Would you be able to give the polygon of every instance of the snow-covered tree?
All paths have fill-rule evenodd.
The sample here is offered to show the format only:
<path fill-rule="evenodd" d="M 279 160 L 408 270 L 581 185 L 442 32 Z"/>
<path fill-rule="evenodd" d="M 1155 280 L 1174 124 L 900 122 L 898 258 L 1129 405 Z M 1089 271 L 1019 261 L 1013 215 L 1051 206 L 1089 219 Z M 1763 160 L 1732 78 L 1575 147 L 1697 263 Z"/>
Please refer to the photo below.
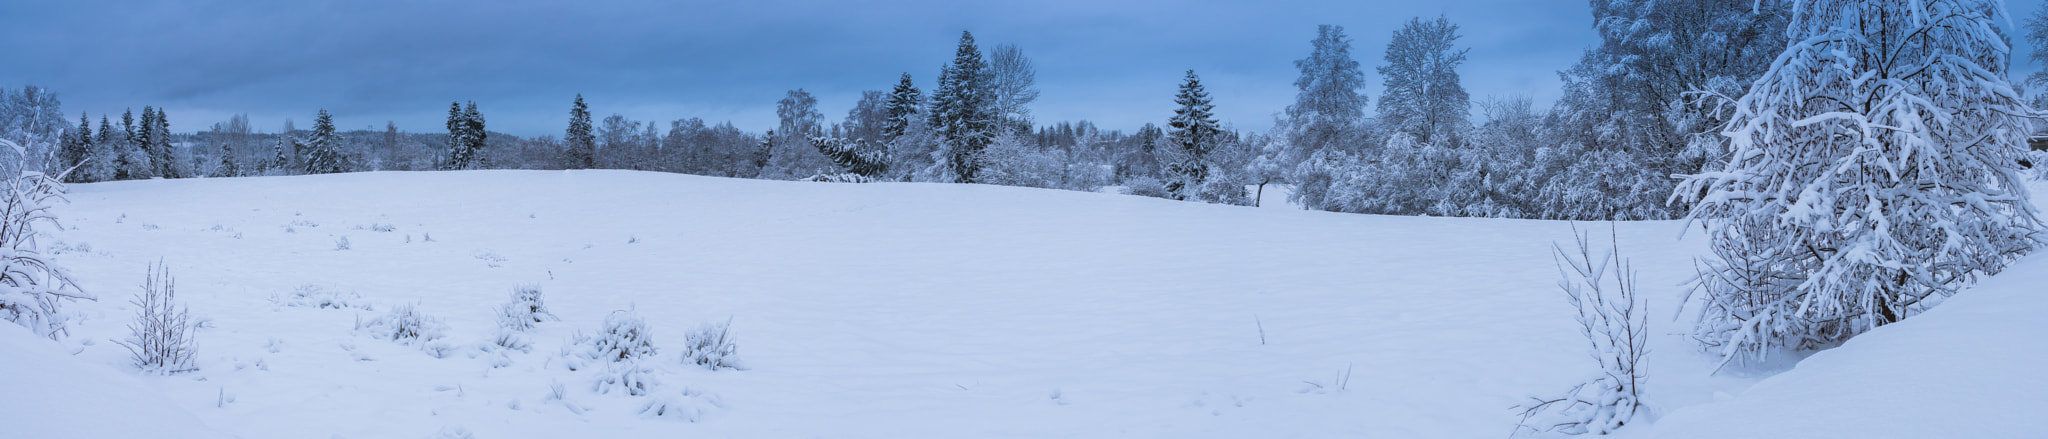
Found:
<path fill-rule="evenodd" d="M 154 166 L 153 175 L 164 178 L 184 178 L 184 173 L 178 164 L 174 148 L 171 143 L 172 134 L 170 130 L 167 115 L 161 107 L 155 109 L 154 117 L 147 117 L 143 129 L 151 134 L 145 137 L 151 142 L 144 149 L 149 153 L 150 161 Z M 145 113 L 150 110 L 146 106 Z"/>
<path fill-rule="evenodd" d="M 60 152 L 60 166 L 64 182 L 71 183 L 90 182 L 89 162 L 92 158 L 93 138 L 89 118 L 82 112 L 80 122 L 77 129 L 64 135 L 63 142 Z"/>
<path fill-rule="evenodd" d="M 1697 280 L 1698 337 L 1730 359 L 1753 359 L 1780 348 L 1805 349 L 1828 346 L 1871 329 L 1914 315 L 1982 275 L 1993 274 L 2038 245 L 2041 226 L 2017 169 L 2034 112 L 2008 82 L 2010 47 L 1998 26 L 2010 18 L 1997 0 L 1811 0 L 1795 3 L 1788 29 L 1788 47 L 1737 102 L 1722 134 L 1728 137 L 1728 162 L 1720 167 L 1685 177 L 1672 198 L 1695 202 L 1689 217 L 1706 223 L 1715 257 Z"/>
<path fill-rule="evenodd" d="M 308 138 L 304 173 L 309 174 L 318 174 L 339 173 L 347 171 L 341 148 L 341 138 L 337 135 L 331 114 L 323 108 L 317 113 L 313 128 Z"/>
<path fill-rule="evenodd" d="M 452 102 L 446 126 L 449 132 L 447 157 L 444 165 L 448 169 L 474 169 L 482 166 L 481 154 L 487 139 L 487 135 L 484 118 L 479 111 L 475 102 L 471 101 L 465 109 L 460 102 Z"/>
<path fill-rule="evenodd" d="M 761 178 L 786 179 L 796 179 L 827 171 L 833 167 L 831 160 L 819 152 L 810 142 L 811 138 L 824 135 L 823 114 L 817 108 L 817 99 L 802 88 L 788 91 L 785 97 L 777 102 L 777 114 L 779 121 L 775 136 L 770 136 L 772 150 Z"/>
<path fill-rule="evenodd" d="M 1167 189 L 1175 199 L 1187 199 L 1188 195 L 1207 178 L 1210 171 L 1207 156 L 1217 145 L 1222 132 L 1213 116 L 1213 103 L 1194 70 L 1188 70 L 1183 83 L 1175 97 L 1175 103 L 1179 106 L 1170 120 L 1167 136 L 1167 148 L 1163 150 L 1161 161 L 1165 163 L 1168 176 L 1166 183 Z"/>
<path fill-rule="evenodd" d="M 0 185 L 0 221 L 0 247 L 5 249 L 4 256 L 0 256 L 0 318 L 27 327 L 36 333 L 53 339 L 68 333 L 65 324 L 68 318 L 61 310 L 61 303 L 78 300 L 95 300 L 75 285 L 63 270 L 41 253 L 37 238 L 39 225 L 62 227 L 50 210 L 58 201 L 63 201 L 64 185 L 58 180 L 24 165 L 17 165 L 18 173 Z M 7 148 L 19 157 L 26 157 L 30 149 L 0 137 L 0 147 Z"/>
<path fill-rule="evenodd" d="M 891 92 L 885 105 L 886 119 L 883 129 L 883 141 L 893 141 L 902 136 L 909 130 L 912 122 L 919 119 L 919 109 L 923 102 L 923 98 L 919 89 L 914 86 L 911 75 L 906 72 L 901 77 L 898 83 Z"/>
<path fill-rule="evenodd" d="M 1377 69 L 1382 76 L 1385 88 L 1378 109 L 1380 123 L 1388 129 L 1414 137 L 1419 143 L 1458 146 L 1467 127 L 1470 104 L 1469 94 L 1462 88 L 1457 69 L 1465 60 L 1468 49 L 1454 49 L 1453 45 L 1458 38 L 1458 26 L 1441 17 L 1427 22 L 1418 17 L 1411 20 L 1394 33 L 1385 55 L 1386 65 Z"/>
<path fill-rule="evenodd" d="M 983 166 L 983 153 L 996 134 L 998 121 L 995 106 L 995 93 L 988 65 L 970 33 L 963 31 L 954 61 L 942 70 L 940 85 L 933 95 L 930 116 L 932 126 L 944 140 L 934 160 L 943 170 L 939 174 L 950 176 L 951 181 L 961 183 L 979 183 L 978 173 Z"/>
<path fill-rule="evenodd" d="M 1040 96 L 1035 86 L 1035 67 L 1031 59 L 1024 55 L 1018 46 L 1011 44 L 999 44 L 989 53 L 989 71 L 991 84 L 994 94 L 994 111 L 998 126 L 1013 132 L 1027 133 L 1032 129 L 1033 122 L 1029 106 Z"/>
<path fill-rule="evenodd" d="M 1359 64 L 1350 54 L 1350 42 L 1342 26 L 1320 25 L 1309 56 L 1293 62 L 1300 74 L 1293 84 L 1299 89 L 1294 102 L 1287 109 L 1278 127 L 1285 135 L 1285 152 L 1277 157 L 1281 166 L 1291 168 L 1323 148 L 1343 145 L 1356 139 L 1368 100 L 1364 93 L 1365 79 Z"/>
<path fill-rule="evenodd" d="M 570 122 L 565 134 L 567 162 L 564 166 L 570 169 L 587 169 L 595 167 L 595 138 L 592 133 L 592 123 L 591 116 L 582 96 L 578 94 L 572 106 L 570 113 Z"/>
<path fill-rule="evenodd" d="M 1683 214 L 1686 207 L 1662 202 L 1674 182 L 1668 175 L 1695 173 L 1710 163 L 1725 160 L 1725 138 L 1715 132 L 1729 115 L 1702 99 L 1715 94 L 1738 99 L 1786 45 L 1785 32 L 1789 0 L 1682 2 L 1647 0 L 1595 1 L 1591 10 L 1601 44 L 1585 52 L 1575 66 L 1562 72 L 1564 95 L 1555 106 L 1554 144 L 1569 144 L 1608 157 L 1630 157 L 1636 163 L 1606 170 L 1611 175 L 1633 174 L 1625 179 L 1650 182 L 1635 192 L 1611 192 L 1642 204 L 1609 204 L 1612 208 L 1602 212 L 1547 200 L 1542 206 L 1549 211 L 1577 210 L 1586 213 L 1565 219 L 1671 218 Z M 1546 189 L 1552 193 L 1592 193 L 1615 188 L 1564 186 Z M 1574 175 L 1555 184 L 1614 182 L 1622 179 Z"/>

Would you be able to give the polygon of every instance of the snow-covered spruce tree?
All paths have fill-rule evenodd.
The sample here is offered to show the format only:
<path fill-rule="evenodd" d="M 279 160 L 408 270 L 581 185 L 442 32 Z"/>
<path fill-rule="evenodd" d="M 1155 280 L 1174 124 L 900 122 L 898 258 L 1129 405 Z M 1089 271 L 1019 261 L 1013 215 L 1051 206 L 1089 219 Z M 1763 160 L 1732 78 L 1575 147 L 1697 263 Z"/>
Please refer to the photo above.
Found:
<path fill-rule="evenodd" d="M 1349 40 L 1342 26 L 1320 25 L 1310 56 L 1293 62 L 1301 74 L 1293 84 L 1299 89 L 1294 103 L 1287 108 L 1279 127 L 1286 140 L 1284 153 L 1275 158 L 1282 168 L 1292 168 L 1306 160 L 1316 152 L 1329 147 L 1344 147 L 1356 141 L 1368 99 L 1361 91 L 1365 86 L 1365 79 L 1358 62 L 1351 57 Z"/>
<path fill-rule="evenodd" d="M 108 117 L 103 114 L 98 133 L 93 140 L 92 159 L 87 176 L 94 181 L 107 181 L 115 179 L 119 150 L 120 138 L 115 136 L 115 131 Z"/>
<path fill-rule="evenodd" d="M 39 250 L 37 224 L 63 227 L 49 210 L 55 202 L 63 200 L 64 186 L 60 181 L 38 171 L 23 169 L 0 185 L 5 192 L 0 200 L 0 249 L 5 249 L 5 255 L 0 257 L 0 318 L 22 325 L 39 334 L 53 339 L 67 333 L 65 323 L 67 319 L 60 307 L 64 301 L 96 299 L 77 288 L 63 269 L 51 264 Z M 27 154 L 28 148 L 1 138 L 0 145 L 9 148 L 19 156 Z"/>
<path fill-rule="evenodd" d="M 994 90 L 988 64 L 975 44 L 972 34 L 963 30 L 954 61 L 942 70 L 940 86 L 934 94 L 930 117 L 934 129 L 940 133 L 943 140 L 940 150 L 935 151 L 934 161 L 954 183 L 980 183 L 979 172 L 983 166 L 984 151 L 995 139 L 997 124 L 994 103 Z"/>
<path fill-rule="evenodd" d="M 82 113 L 79 125 L 77 129 L 64 135 L 62 145 L 60 149 L 60 169 L 63 181 L 67 183 L 79 183 L 90 182 L 88 166 L 89 162 L 92 158 L 93 142 L 93 135 L 88 117 Z"/>
<path fill-rule="evenodd" d="M 484 117 L 479 110 L 477 104 L 473 101 L 469 101 L 465 109 L 463 115 L 466 131 L 466 153 L 467 159 L 465 169 L 476 169 L 488 166 L 487 159 L 484 155 L 488 134 Z"/>
<path fill-rule="evenodd" d="M 1794 3 L 1787 49 L 1733 106 L 1735 112 L 1722 133 L 1729 138 L 1729 160 L 1720 168 L 1686 176 L 1671 198 L 1695 203 L 1688 218 L 1706 223 L 1714 256 L 1696 280 L 1697 338 L 1732 360 L 1759 358 L 1778 348 L 1807 349 L 1829 346 L 1866 331 L 1914 315 L 1982 275 L 1993 274 L 2038 245 L 2041 225 L 2016 168 L 2034 112 L 2007 82 L 2010 49 L 1997 25 L 2008 18 L 2001 3 L 1994 0 L 1811 0 Z"/>
<path fill-rule="evenodd" d="M 1205 181 L 1210 171 L 1207 156 L 1216 146 L 1222 133 L 1213 116 L 1213 103 L 1193 70 L 1188 70 L 1183 83 L 1175 96 L 1175 103 L 1179 106 L 1170 120 L 1166 139 L 1168 147 L 1161 151 L 1161 161 L 1165 163 L 1167 176 L 1166 187 L 1174 199 L 1187 199 L 1192 192 Z"/>
<path fill-rule="evenodd" d="M 485 122 L 475 103 L 471 101 L 465 109 L 459 102 L 452 103 L 446 125 L 449 132 L 447 157 L 444 167 L 452 170 L 475 169 L 481 165 L 479 156 L 486 140 Z"/>
<path fill-rule="evenodd" d="M 175 150 L 171 143 L 171 134 L 166 114 L 161 107 L 155 109 L 154 117 L 147 118 L 151 123 L 145 123 L 144 129 L 151 133 L 148 137 L 151 143 L 146 149 L 150 155 L 150 161 L 155 166 L 153 174 L 163 178 L 181 178 L 185 176 L 175 157 Z M 146 106 L 145 112 L 149 111 Z"/>
<path fill-rule="evenodd" d="M 1421 144 L 1461 145 L 1463 133 L 1469 128 L 1467 120 L 1470 106 L 1468 93 L 1463 89 L 1456 69 L 1465 61 L 1467 49 L 1454 49 L 1453 45 L 1458 38 L 1458 26 L 1441 17 L 1430 22 L 1415 17 L 1394 33 L 1384 57 L 1387 65 L 1378 68 L 1385 86 L 1379 106 L 1379 122 L 1388 129 L 1413 136 Z"/>
<path fill-rule="evenodd" d="M 863 141 L 834 137 L 812 137 L 809 142 L 821 153 L 829 158 L 846 173 L 858 176 L 858 178 L 827 178 L 831 181 L 863 182 L 879 180 L 888 170 L 888 153 L 881 145 Z"/>
<path fill-rule="evenodd" d="M 331 115 L 327 110 L 322 109 L 317 113 L 313 128 L 307 141 L 308 145 L 304 172 L 308 174 L 324 174 L 346 172 L 341 150 L 341 140 L 337 134 Z"/>
<path fill-rule="evenodd" d="M 564 137 L 566 161 L 564 167 L 570 169 L 589 169 L 595 167 L 595 139 L 592 133 L 592 124 L 591 115 L 581 95 L 577 94 L 570 112 L 570 121 Z"/>
<path fill-rule="evenodd" d="M 923 101 L 920 90 L 915 87 L 910 74 L 906 72 L 902 76 L 891 92 L 885 105 L 886 120 L 883 127 L 883 141 L 890 142 L 906 134 L 911 127 L 913 121 L 919 119 L 919 108 Z"/>
<path fill-rule="evenodd" d="M 130 303 L 138 308 L 136 318 L 129 326 L 131 333 L 128 339 L 118 343 L 130 350 L 134 365 L 147 372 L 167 374 L 196 370 L 193 360 L 195 341 L 187 309 L 177 303 L 174 281 L 165 266 L 158 262 L 150 266 L 142 291 Z"/>

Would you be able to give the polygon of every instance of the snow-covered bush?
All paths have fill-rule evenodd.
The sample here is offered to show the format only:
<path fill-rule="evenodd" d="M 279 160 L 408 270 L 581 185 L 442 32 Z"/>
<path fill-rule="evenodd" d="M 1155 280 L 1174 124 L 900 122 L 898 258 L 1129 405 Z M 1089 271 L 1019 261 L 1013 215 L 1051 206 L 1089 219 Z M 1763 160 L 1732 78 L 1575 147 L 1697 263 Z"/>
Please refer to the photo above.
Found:
<path fill-rule="evenodd" d="M 1729 138 L 1726 164 L 1686 177 L 1671 198 L 1694 203 L 1689 219 L 1705 222 L 1715 259 L 1704 262 L 1688 305 L 1698 313 L 1694 336 L 1728 360 L 1756 360 L 1777 349 L 1815 349 L 1833 345 L 1871 329 L 1915 315 L 1983 275 L 1993 274 L 2039 245 L 2041 225 L 2017 169 L 2035 113 L 2007 81 L 2010 49 L 1998 24 L 2006 20 L 2004 5 L 1992 0 L 1803 1 L 1793 11 L 1789 46 L 1744 96 L 1732 103 L 1733 115 L 1721 134 Z"/>
<path fill-rule="evenodd" d="M 443 337 L 446 327 L 440 319 L 419 312 L 414 304 L 402 304 L 391 308 L 385 315 L 379 316 L 367 322 L 357 322 L 356 329 L 376 338 L 408 344 L 420 343 L 439 339 Z"/>
<path fill-rule="evenodd" d="M 520 285 L 513 289 L 509 301 L 498 308 L 497 320 L 501 328 L 516 331 L 529 331 L 538 323 L 558 319 L 546 308 L 541 289 L 535 285 Z"/>
<path fill-rule="evenodd" d="M 1024 138 L 1009 133 L 997 137 L 982 154 L 983 167 L 980 171 L 981 183 L 1040 188 L 1058 188 L 1063 181 L 1066 166 L 1064 158 L 1060 151 L 1041 148 Z"/>
<path fill-rule="evenodd" d="M 723 323 L 712 324 L 708 323 L 686 333 L 682 360 L 686 363 L 705 367 L 712 370 L 724 368 L 740 369 L 744 367 L 738 362 L 736 340 L 730 330 L 731 319 Z"/>
<path fill-rule="evenodd" d="M 1122 192 L 1127 195 L 1133 195 L 1160 198 L 1169 198 L 1173 195 L 1168 191 L 1164 182 L 1156 178 L 1147 176 L 1143 177 L 1135 177 L 1130 179 L 1125 182 L 1126 186 Z"/>
<path fill-rule="evenodd" d="M 373 310 L 371 306 L 363 301 L 357 293 L 339 291 L 312 284 L 305 284 L 295 288 L 292 292 L 281 295 L 274 294 L 269 298 L 275 305 L 290 307 L 309 307 L 323 309 L 348 309 Z"/>
<path fill-rule="evenodd" d="M 141 292 L 130 302 L 137 307 L 137 316 L 129 326 L 130 334 L 128 340 L 118 342 L 131 351 L 134 364 L 144 371 L 165 374 L 196 370 L 193 360 L 195 341 L 187 310 L 176 302 L 174 282 L 167 269 L 159 263 L 151 265 Z"/>
<path fill-rule="evenodd" d="M 65 187 L 59 180 L 39 172 L 23 170 L 3 182 L 4 200 L 0 200 L 0 253 L 0 287 L 0 318 L 19 324 L 41 335 L 55 339 L 61 334 L 68 334 L 60 304 L 66 301 L 95 299 L 77 288 L 63 269 L 51 264 L 41 253 L 36 237 L 38 222 L 62 228 L 49 210 L 55 202 L 64 200 Z M 0 144 L 12 149 L 18 157 L 24 157 L 27 149 L 13 142 L 0 139 Z"/>
<path fill-rule="evenodd" d="M 642 364 L 638 359 L 606 363 L 603 369 L 594 382 L 594 390 L 601 394 L 622 393 L 629 396 L 642 396 L 647 395 L 660 384 L 656 371 L 652 368 Z"/>
<path fill-rule="evenodd" d="M 1576 319 L 1589 344 L 1589 352 L 1600 368 L 1600 374 L 1560 395 L 1548 398 L 1533 398 L 1530 403 L 1519 406 L 1521 418 L 1516 430 L 1544 431 L 1571 434 L 1607 434 L 1631 422 L 1643 405 L 1640 387 L 1646 376 L 1638 364 L 1646 351 L 1647 333 L 1646 304 L 1637 296 L 1636 275 L 1628 261 L 1620 256 L 1617 243 L 1611 240 L 1606 254 L 1595 256 L 1587 234 L 1574 228 L 1578 245 L 1575 251 L 1554 246 L 1554 253 L 1561 277 L 1558 285 L 1576 312 Z"/>
<path fill-rule="evenodd" d="M 618 310 L 609 314 L 604 321 L 602 331 L 591 339 L 587 356 L 592 359 L 608 362 L 620 362 L 645 358 L 654 356 L 658 351 L 652 343 L 651 333 L 644 320 L 632 310 Z"/>
<path fill-rule="evenodd" d="M 836 183 L 866 183 L 878 181 L 869 177 L 858 174 L 850 173 L 837 173 L 833 174 L 817 174 L 804 179 L 802 181 Z"/>

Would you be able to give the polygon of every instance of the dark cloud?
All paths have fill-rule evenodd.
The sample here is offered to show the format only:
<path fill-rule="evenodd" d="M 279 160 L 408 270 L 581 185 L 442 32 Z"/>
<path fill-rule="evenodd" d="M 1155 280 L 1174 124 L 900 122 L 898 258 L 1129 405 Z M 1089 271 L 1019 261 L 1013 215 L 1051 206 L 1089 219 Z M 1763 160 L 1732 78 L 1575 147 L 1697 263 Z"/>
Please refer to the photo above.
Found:
<path fill-rule="evenodd" d="M 1033 109 L 1041 121 L 1086 119 L 1121 129 L 1166 119 L 1181 72 L 1192 68 L 1204 76 L 1224 118 L 1245 129 L 1263 129 L 1292 98 L 1293 60 L 1305 55 L 1318 23 L 1345 25 L 1354 39 L 1354 55 L 1368 67 L 1376 65 L 1391 32 L 1410 17 L 1444 15 L 1463 27 L 1463 45 L 1473 49 L 1463 74 L 1472 95 L 1529 95 L 1544 103 L 1559 94 L 1555 71 L 1569 66 L 1593 40 L 1584 0 L 1507 0 L 1260 2 L 1181 1 L 1171 2 L 1038 1 L 1024 2 L 676 2 L 226 1 L 102 2 L 76 0 L 12 2 L 0 8 L 0 35 L 14 44 L 0 60 L 0 83 L 45 85 L 61 92 L 68 112 L 117 113 L 126 107 L 167 106 L 178 131 L 197 129 L 235 113 L 248 113 L 264 128 L 295 117 L 302 126 L 318 108 L 330 109 L 343 127 L 382 126 L 387 119 L 415 132 L 438 129 L 450 100 L 477 100 L 495 129 L 521 135 L 558 134 L 572 96 L 582 92 L 599 115 L 618 113 L 646 121 L 698 117 L 758 130 L 774 124 L 773 104 L 786 90 L 803 88 L 819 96 L 827 115 L 837 120 L 863 90 L 885 89 L 907 71 L 926 89 L 940 65 L 951 58 L 960 30 L 972 30 L 981 44 L 1018 43 L 1037 64 L 1043 95 Z M 1378 96 L 1378 78 L 1368 70 L 1369 96 Z"/>

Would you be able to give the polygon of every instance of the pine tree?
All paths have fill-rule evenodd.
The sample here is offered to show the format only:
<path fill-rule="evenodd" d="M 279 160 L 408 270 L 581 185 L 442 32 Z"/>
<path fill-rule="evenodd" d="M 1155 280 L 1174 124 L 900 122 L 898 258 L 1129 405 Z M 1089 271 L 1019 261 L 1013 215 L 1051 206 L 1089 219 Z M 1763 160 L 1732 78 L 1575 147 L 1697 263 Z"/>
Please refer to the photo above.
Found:
<path fill-rule="evenodd" d="M 171 134 L 166 114 L 162 108 L 156 108 L 154 117 L 148 119 L 154 124 L 146 127 L 152 133 L 149 137 L 153 143 L 149 147 L 151 161 L 155 166 L 155 175 L 165 178 L 182 178 L 183 174 L 177 166 L 173 147 L 170 143 Z"/>
<path fill-rule="evenodd" d="M 115 137 L 115 130 L 107 116 L 103 114 L 99 131 L 95 139 L 93 153 L 94 172 L 88 173 L 89 177 L 95 181 L 104 181 L 116 178 L 116 169 L 118 169 L 119 151 L 118 146 L 121 140 Z"/>
<path fill-rule="evenodd" d="M 1170 147 L 1167 151 L 1167 172 L 1174 178 L 1166 184 L 1174 199 L 1185 199 L 1189 192 L 1205 180 L 1209 170 L 1207 156 L 1216 146 L 1221 131 L 1213 117 L 1213 105 L 1199 78 L 1193 70 L 1188 70 L 1184 82 L 1175 98 L 1175 103 L 1180 106 L 1170 120 L 1167 139 Z"/>
<path fill-rule="evenodd" d="M 1727 359 L 1756 359 L 1777 348 L 1808 349 L 1824 347 L 1923 311 L 1982 275 L 1994 274 L 2041 244 L 2042 226 L 2017 169 L 2035 113 L 2008 82 L 2010 53 L 1999 25 L 2009 19 L 1998 0 L 1818 0 L 1798 3 L 1788 26 L 1789 46 L 1733 106 L 1734 113 L 1720 133 L 1729 139 L 1729 160 L 1718 169 L 1686 176 L 1672 197 L 1694 202 L 1689 218 L 1705 222 L 1714 255 L 1695 287 L 1706 295 L 1700 306 L 1697 338 L 1720 348 Z"/>
<path fill-rule="evenodd" d="M 474 101 L 469 101 L 463 115 L 466 126 L 468 140 L 465 167 L 471 169 L 484 167 L 484 158 L 482 153 L 486 144 L 487 132 L 485 125 L 485 120 Z"/>
<path fill-rule="evenodd" d="M 1342 26 L 1319 25 L 1317 38 L 1312 41 L 1312 52 L 1308 57 L 1294 62 L 1301 74 L 1293 84 L 1299 89 L 1295 102 L 1286 109 L 1284 126 L 1287 139 L 1286 164 L 1297 164 L 1326 147 L 1339 146 L 1355 137 L 1358 126 L 1363 120 L 1367 97 L 1361 92 L 1365 86 L 1360 64 L 1352 58 L 1349 51 L 1351 46 Z"/>
<path fill-rule="evenodd" d="M 469 131 L 461 103 L 459 102 L 452 102 L 447 118 L 446 127 L 449 133 L 447 141 L 447 155 L 446 162 L 442 165 L 446 169 L 463 169 L 467 166 L 469 159 L 467 148 Z"/>
<path fill-rule="evenodd" d="M 911 75 L 907 72 L 902 74 L 899 82 L 892 91 L 886 104 L 886 110 L 887 118 L 883 128 L 884 142 L 891 141 L 904 135 L 910 127 L 914 118 L 918 117 L 919 108 L 923 100 L 919 90 L 913 84 Z"/>
<path fill-rule="evenodd" d="M 64 170 L 63 181 L 67 183 L 82 183 L 92 181 L 86 176 L 89 172 L 87 164 L 91 158 L 92 143 L 93 139 L 89 118 L 82 113 L 78 130 L 65 134 L 63 146 L 60 152 L 60 163 Z"/>
<path fill-rule="evenodd" d="M 977 174 L 984 165 L 984 154 L 989 144 L 993 142 L 997 123 L 994 105 L 994 90 L 988 66 L 970 33 L 963 31 L 954 62 L 942 70 L 943 79 L 939 90 L 934 94 L 933 115 L 933 127 L 943 135 L 944 139 L 940 163 L 957 183 L 976 183 L 980 181 Z"/>
<path fill-rule="evenodd" d="M 221 142 L 219 151 L 220 159 L 214 177 L 238 177 L 243 175 L 232 144 L 227 142 Z"/>
<path fill-rule="evenodd" d="M 123 134 L 116 147 L 116 180 L 126 180 L 148 178 L 146 170 L 148 166 L 147 157 L 139 148 L 143 141 L 136 130 L 135 121 L 132 111 L 124 111 L 122 130 Z"/>
<path fill-rule="evenodd" d="M 309 174 L 319 174 L 340 173 L 346 171 L 341 150 L 341 140 L 337 134 L 331 114 L 323 108 L 317 115 L 311 132 L 306 141 L 307 149 L 304 173 Z"/>
<path fill-rule="evenodd" d="M 1449 22 L 1446 18 L 1440 17 L 1432 22 L 1415 18 L 1395 32 L 1385 55 L 1386 66 L 1379 67 L 1378 71 L 1384 78 L 1385 91 L 1378 107 L 1380 123 L 1396 132 L 1406 134 L 1423 144 L 1458 145 L 1469 124 L 1470 95 L 1462 88 L 1456 69 L 1465 61 L 1467 49 L 1452 49 L 1458 37 L 1458 26 Z"/>
<path fill-rule="evenodd" d="M 564 139 L 567 143 L 567 150 L 568 162 L 566 167 L 570 169 L 590 169 L 595 167 L 595 139 L 592 133 L 592 125 L 591 116 L 584 101 L 582 96 L 578 94 L 572 106 L 570 113 L 571 118 Z"/>
<path fill-rule="evenodd" d="M 279 170 L 284 170 L 288 169 L 291 161 L 289 154 L 290 150 L 287 145 L 288 134 L 280 134 L 275 139 L 273 146 L 274 159 L 265 168 Z"/>

